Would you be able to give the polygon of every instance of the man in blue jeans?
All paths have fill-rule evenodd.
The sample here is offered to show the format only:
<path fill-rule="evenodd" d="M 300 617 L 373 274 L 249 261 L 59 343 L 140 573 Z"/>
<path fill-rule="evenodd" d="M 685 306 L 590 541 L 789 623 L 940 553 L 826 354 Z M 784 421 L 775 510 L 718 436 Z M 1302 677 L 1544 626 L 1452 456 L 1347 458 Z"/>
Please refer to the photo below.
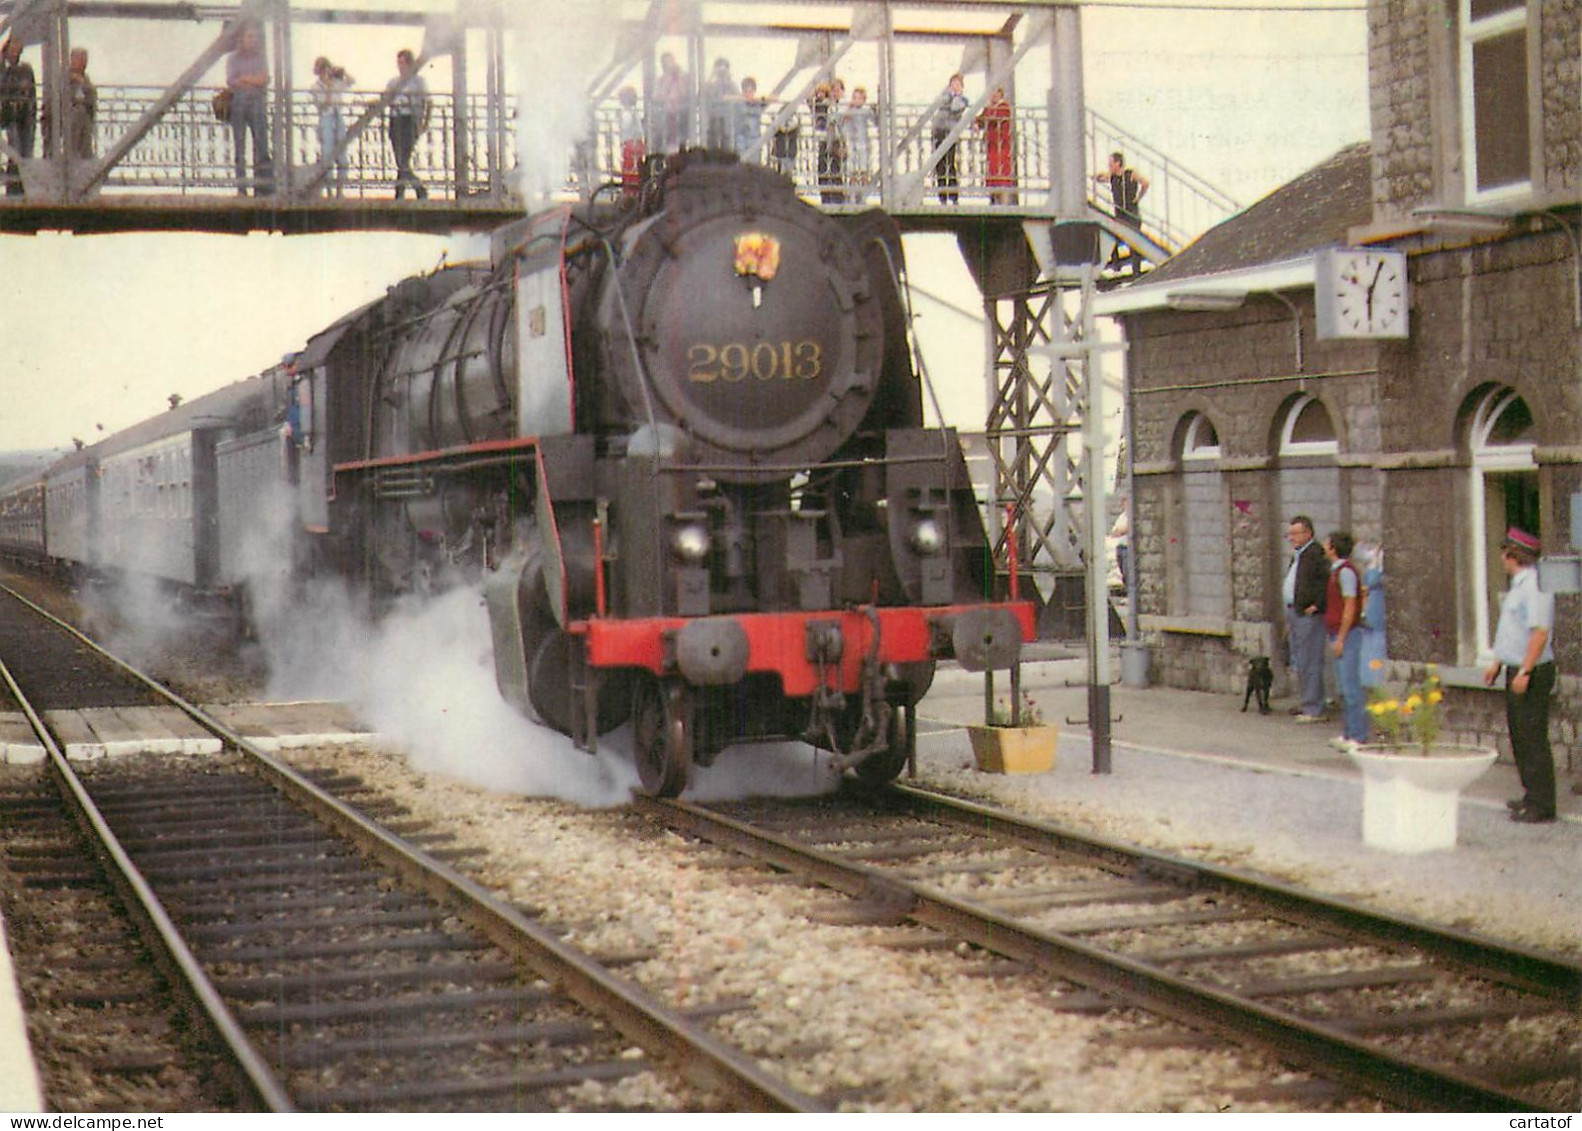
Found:
<path fill-rule="evenodd" d="M 1324 653 L 1326 638 L 1324 618 L 1329 571 L 1323 552 L 1314 539 L 1312 519 L 1305 514 L 1291 518 L 1287 534 L 1293 553 L 1285 576 L 1283 588 L 1291 661 L 1296 671 L 1301 691 L 1301 704 L 1296 713 L 1296 722 L 1312 724 L 1322 721 L 1324 716 Z"/>
<path fill-rule="evenodd" d="M 253 185 L 254 195 L 270 195 L 273 191 L 272 162 L 269 145 L 269 127 L 267 109 L 269 77 L 261 29 L 255 24 L 247 24 L 240 33 L 237 48 L 227 57 L 227 87 L 233 92 L 229 122 L 233 138 L 235 171 L 238 195 L 247 195 L 247 184 L 244 143 L 248 132 L 252 135 Z"/>
<path fill-rule="evenodd" d="M 1344 718 L 1343 734 L 1330 742 L 1338 749 L 1349 749 L 1369 742 L 1370 729 L 1361 679 L 1361 660 L 1363 636 L 1359 626 L 1363 596 L 1360 573 L 1350 559 L 1355 542 L 1348 532 L 1334 531 L 1324 542 L 1324 552 L 1330 568 L 1326 597 L 1325 628 L 1336 664 Z"/>

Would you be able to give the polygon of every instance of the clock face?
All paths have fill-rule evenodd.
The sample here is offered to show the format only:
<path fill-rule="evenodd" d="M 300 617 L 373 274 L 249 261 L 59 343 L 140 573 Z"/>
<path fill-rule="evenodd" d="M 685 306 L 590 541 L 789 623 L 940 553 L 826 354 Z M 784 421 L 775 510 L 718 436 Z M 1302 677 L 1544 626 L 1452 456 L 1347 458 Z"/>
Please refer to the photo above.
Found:
<path fill-rule="evenodd" d="M 1408 306 L 1405 256 L 1402 252 L 1333 248 L 1320 257 L 1316 281 L 1320 337 L 1352 338 L 1406 337 L 1408 333 Z"/>

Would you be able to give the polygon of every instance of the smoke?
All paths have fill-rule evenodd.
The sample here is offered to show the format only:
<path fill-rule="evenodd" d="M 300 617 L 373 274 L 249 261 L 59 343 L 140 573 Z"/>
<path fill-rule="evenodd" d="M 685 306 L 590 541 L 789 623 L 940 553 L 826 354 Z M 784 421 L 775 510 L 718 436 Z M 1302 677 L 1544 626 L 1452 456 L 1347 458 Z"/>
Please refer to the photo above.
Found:
<path fill-rule="evenodd" d="M 610 60 L 621 24 L 621 0 L 529 0 L 509 10 L 516 16 L 515 39 L 520 65 L 518 73 L 523 84 L 518 97 L 519 115 L 518 137 L 523 194 L 531 207 L 545 197 L 565 190 L 576 147 L 592 143 L 594 110 L 587 100 L 587 88 L 601 67 Z"/>
<path fill-rule="evenodd" d="M 119 574 L 110 585 L 92 584 L 81 590 L 78 603 L 89 631 L 100 636 L 105 647 L 134 665 L 145 668 L 156 667 L 203 628 L 181 604 L 173 590 L 144 573 Z"/>
<path fill-rule="evenodd" d="M 271 671 L 270 695 L 285 698 L 333 696 L 351 703 L 371 727 L 402 746 L 412 767 L 502 792 L 549 796 L 594 807 L 624 803 L 638 788 L 629 725 L 600 738 L 597 756 L 577 749 L 569 738 L 529 721 L 503 700 L 496 687 L 488 614 L 481 593 L 474 587 L 459 588 L 427 600 L 408 599 L 374 624 L 364 621 L 336 585 L 312 589 L 307 607 L 273 622 L 264 640 Z M 802 795 L 829 791 L 834 778 L 805 745 L 785 743 L 726 749 L 712 767 L 695 767 L 693 797 L 703 800 L 759 795 Z"/>
<path fill-rule="evenodd" d="M 330 580 L 301 586 L 292 579 L 289 496 L 281 489 L 257 492 L 238 559 L 244 563 L 251 610 L 269 674 L 268 694 L 275 699 L 337 699 L 351 704 L 367 724 L 403 749 L 412 767 L 502 792 L 547 796 L 594 807 L 624 803 L 639 788 L 629 725 L 601 738 L 596 756 L 576 748 L 569 738 L 531 722 L 503 700 L 496 686 L 488 612 L 477 586 L 462 586 L 428 598 L 407 598 L 374 622 L 350 588 Z M 828 792 L 835 780 L 824 761 L 802 744 L 784 743 L 728 748 L 711 767 L 695 767 L 691 796 L 704 799 Z"/>

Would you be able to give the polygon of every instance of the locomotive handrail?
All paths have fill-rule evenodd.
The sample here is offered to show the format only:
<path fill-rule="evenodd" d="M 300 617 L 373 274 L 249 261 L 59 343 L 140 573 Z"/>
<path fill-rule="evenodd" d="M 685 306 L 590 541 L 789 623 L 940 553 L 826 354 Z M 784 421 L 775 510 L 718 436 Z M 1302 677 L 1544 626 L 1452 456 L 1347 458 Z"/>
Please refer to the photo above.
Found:
<path fill-rule="evenodd" d="M 620 278 L 620 264 L 614 248 L 607 237 L 599 233 L 598 239 L 608 258 L 611 275 L 610 282 L 621 315 L 622 325 L 631 352 L 649 426 L 654 430 L 653 460 L 656 470 L 660 463 L 659 428 L 650 387 L 651 379 L 639 348 L 629 309 Z"/>

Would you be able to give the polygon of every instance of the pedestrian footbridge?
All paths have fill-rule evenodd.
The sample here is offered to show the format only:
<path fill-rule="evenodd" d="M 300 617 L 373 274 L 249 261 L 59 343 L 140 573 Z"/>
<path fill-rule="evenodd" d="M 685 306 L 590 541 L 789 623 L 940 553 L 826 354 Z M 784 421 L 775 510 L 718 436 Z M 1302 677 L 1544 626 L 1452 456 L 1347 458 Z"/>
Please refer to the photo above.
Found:
<path fill-rule="evenodd" d="M 611 36 L 611 56 L 580 93 L 588 101 L 587 136 L 568 153 L 528 152 L 521 100 L 509 86 L 519 36 L 504 0 L 476 0 L 437 12 L 255 0 L 211 7 L 112 0 L 21 0 L 0 8 L 0 29 L 26 42 L 29 63 L 42 56 L 38 105 L 59 104 L 74 27 L 90 41 L 111 21 L 197 22 L 211 39 L 166 86 L 123 84 L 99 74 L 89 155 L 70 154 L 41 114 L 42 152 L 20 152 L 18 136 L 0 138 L 9 181 L 0 200 L 0 231 L 439 231 L 492 228 L 524 211 L 523 175 L 552 164 L 560 199 L 587 197 L 621 181 L 624 158 L 616 92 L 638 90 L 649 154 L 659 153 L 657 64 L 667 53 L 690 64 L 682 138 L 704 140 L 712 113 L 728 112 L 758 144 L 743 144 L 742 158 L 781 167 L 809 201 L 836 212 L 883 206 L 907 229 L 970 232 L 984 220 L 1085 221 L 1131 250 L 1136 265 L 1153 263 L 1239 207 L 1216 187 L 1082 103 L 1063 6 L 1039 0 L 961 4 L 940 0 L 808 4 L 806 17 L 792 27 L 778 22 L 782 8 L 755 1 L 632 0 Z M 311 92 L 293 76 L 292 30 L 318 25 L 400 27 L 423 44 L 418 63 L 429 68 L 431 120 L 412 157 L 427 198 L 395 200 L 396 167 L 386 128 L 391 92 L 381 86 L 348 92 L 346 140 L 337 152 L 323 153 Z M 940 102 L 876 100 L 869 160 L 833 175 L 822 157 L 831 134 L 813 105 L 819 87 L 850 67 L 877 72 L 876 90 L 903 89 L 918 48 L 960 44 L 970 104 L 946 137 L 935 130 Z M 272 179 L 263 185 L 238 172 L 232 126 L 215 119 L 214 84 L 246 23 L 264 28 L 274 77 L 267 97 Z M 1118 221 L 1106 187 L 1093 179 L 1116 149 L 1150 184 L 1136 225 Z M 710 91 L 703 77 L 704 61 L 727 49 L 763 77 L 764 99 L 754 106 Z M 1001 138 L 995 157 L 983 110 L 996 87 L 1010 95 Z M 938 171 L 948 152 L 959 182 L 942 193 Z M 1042 64 L 1035 88 L 1027 72 Z"/>

